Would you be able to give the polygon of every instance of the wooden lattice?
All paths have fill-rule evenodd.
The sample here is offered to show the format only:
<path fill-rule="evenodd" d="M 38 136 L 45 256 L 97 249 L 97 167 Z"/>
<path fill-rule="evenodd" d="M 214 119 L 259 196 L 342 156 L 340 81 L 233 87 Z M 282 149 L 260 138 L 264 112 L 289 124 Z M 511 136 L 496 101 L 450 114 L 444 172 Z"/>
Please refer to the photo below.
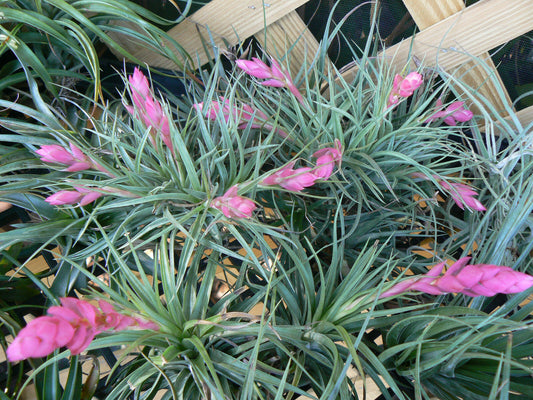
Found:
<path fill-rule="evenodd" d="M 410 52 L 429 66 L 435 65 L 460 75 L 464 82 L 488 99 L 500 115 L 506 115 L 513 107 L 506 91 L 498 90 L 496 84 L 500 80 L 499 86 L 503 88 L 499 75 L 487 51 L 533 30 L 533 0 L 482 0 L 466 8 L 463 0 L 402 0 L 421 32 L 385 50 L 384 55 L 394 67 L 403 68 L 407 62 Z M 192 56 L 196 67 L 208 61 L 217 52 L 206 53 L 201 37 L 214 40 L 214 45 L 224 48 L 228 45 L 233 45 L 253 35 L 269 53 L 287 57 L 291 70 L 297 71 L 307 56 L 312 55 L 317 51 L 319 44 L 296 12 L 297 8 L 309 0 L 213 0 L 168 32 Z M 130 48 L 139 59 L 154 67 L 173 68 L 172 62 L 145 48 L 136 49 L 130 44 Z M 533 122 L 533 106 L 516 113 L 523 125 Z M 472 61 L 472 55 L 484 61 L 483 67 Z M 348 79 L 355 70 L 344 71 L 343 76 Z"/>

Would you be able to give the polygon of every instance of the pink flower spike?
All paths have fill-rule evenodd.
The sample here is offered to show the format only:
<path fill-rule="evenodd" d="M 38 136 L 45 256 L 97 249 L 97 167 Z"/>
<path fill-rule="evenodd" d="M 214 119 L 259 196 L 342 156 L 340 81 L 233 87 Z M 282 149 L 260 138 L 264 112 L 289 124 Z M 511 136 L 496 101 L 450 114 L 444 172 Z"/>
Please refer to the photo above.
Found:
<path fill-rule="evenodd" d="M 444 181 L 440 181 L 441 186 L 451 195 L 455 203 L 462 209 L 466 206 L 473 210 L 480 211 L 486 211 L 486 209 L 479 200 L 476 199 L 477 192 L 467 185 L 462 183 L 455 183 L 457 182 L 448 183 Z"/>
<path fill-rule="evenodd" d="M 30 358 L 40 357 L 44 357 L 50 354 L 56 349 L 66 345 L 72 338 L 75 332 L 74 328 L 66 321 L 62 318 L 46 316 L 36 318 L 28 323 L 23 329 L 19 331 L 16 337 L 6 350 L 7 358 L 10 362 L 18 361 Z"/>
<path fill-rule="evenodd" d="M 424 276 L 410 278 L 395 285 L 380 296 L 382 298 L 404 293 L 408 291 L 415 290 L 435 295 L 450 293 L 461 293 L 472 297 L 483 296 L 492 296 L 498 293 L 507 294 L 511 294 L 521 292 L 530 288 L 533 286 L 533 276 L 516 271 L 509 267 L 486 264 L 467 265 L 471 257 L 464 257 L 456 261 L 442 276 L 441 274 L 443 263 L 439 263 L 438 276 L 434 275 L 430 276 L 433 270 Z"/>
<path fill-rule="evenodd" d="M 417 88 L 421 86 L 423 82 L 423 76 L 417 72 L 411 72 L 404 78 L 398 74 L 395 75 L 392 88 L 388 98 L 387 105 L 387 109 L 399 103 L 401 97 L 405 98 L 411 96 Z"/>
<path fill-rule="evenodd" d="M 400 81 L 398 88 L 398 94 L 403 97 L 408 97 L 412 95 L 416 89 L 420 87 L 423 83 L 423 79 L 422 75 L 417 72 L 410 72 L 405 78 Z"/>
<path fill-rule="evenodd" d="M 311 168 L 307 167 L 298 168 L 293 170 L 294 162 L 290 162 L 285 166 L 265 178 L 261 183 L 262 184 L 267 186 L 278 185 L 290 191 L 297 192 L 301 191 L 305 188 L 313 185 L 320 177 L 314 174 Z"/>
<path fill-rule="evenodd" d="M 143 108 L 143 104 L 145 100 L 151 96 L 151 92 L 150 85 L 146 77 L 139 68 L 135 67 L 133 75 L 129 76 L 128 80 L 130 85 L 132 89 L 132 94 L 131 92 L 133 103 L 139 108 Z"/>
<path fill-rule="evenodd" d="M 245 72 L 250 75 L 260 79 L 265 79 L 270 78 L 274 76 L 271 68 L 267 65 L 261 60 L 255 57 L 253 57 L 251 61 L 249 60 L 236 60 L 236 65 L 240 68 Z"/>
<path fill-rule="evenodd" d="M 298 90 L 289 74 L 281 66 L 275 59 L 271 58 L 271 68 L 259 59 L 254 57 L 252 61 L 246 60 L 237 60 L 236 64 L 239 68 L 243 69 L 246 73 L 259 79 L 268 79 L 265 81 L 261 82 L 261 85 L 275 87 L 286 87 L 298 100 L 302 104 L 304 104 L 304 98 Z"/>
<path fill-rule="evenodd" d="M 314 171 L 314 174 L 318 177 L 324 179 L 329 179 L 333 171 L 333 168 L 335 164 L 340 168 L 342 160 L 343 149 L 341 142 L 335 138 L 334 147 L 330 147 L 321 149 L 317 151 L 312 155 L 317 159 L 316 163 L 317 167 Z"/>
<path fill-rule="evenodd" d="M 45 162 L 65 164 L 69 164 L 75 161 L 73 155 L 60 145 L 43 145 L 40 149 L 35 152 L 41 156 L 41 161 Z"/>
<path fill-rule="evenodd" d="M 129 113 L 134 115 L 137 110 L 137 115 L 143 122 L 146 126 L 152 128 L 150 132 L 151 134 L 150 141 L 154 147 L 155 143 L 156 134 L 159 133 L 163 142 L 171 151 L 174 155 L 174 150 L 170 134 L 170 126 L 168 117 L 165 113 L 161 105 L 153 96 L 148 80 L 138 68 L 135 68 L 133 75 L 128 78 L 131 88 L 131 96 L 135 107 L 126 106 Z"/>
<path fill-rule="evenodd" d="M 233 185 L 222 197 L 216 197 L 211 204 L 212 207 L 221 211 L 227 218 L 250 218 L 252 215 L 256 207 L 255 203 L 250 199 L 237 195 L 238 185 Z"/>
<path fill-rule="evenodd" d="M 444 123 L 450 126 L 455 126 L 459 122 L 466 122 L 472 119 L 473 113 L 469 110 L 464 107 L 464 102 L 460 101 L 453 102 L 443 110 L 442 108 L 443 104 L 441 99 L 439 98 L 436 103 L 436 111 L 424 122 L 428 123 L 438 119 L 443 118 Z"/>
<path fill-rule="evenodd" d="M 62 190 L 46 198 L 45 201 L 52 205 L 70 205 L 78 203 L 84 195 L 76 191 Z"/>

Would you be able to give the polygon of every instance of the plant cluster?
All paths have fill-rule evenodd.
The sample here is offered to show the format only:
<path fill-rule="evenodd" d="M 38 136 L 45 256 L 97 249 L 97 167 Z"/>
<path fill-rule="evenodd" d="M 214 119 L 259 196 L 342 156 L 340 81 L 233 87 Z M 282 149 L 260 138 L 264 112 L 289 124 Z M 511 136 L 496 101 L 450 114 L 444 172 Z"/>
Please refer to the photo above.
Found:
<path fill-rule="evenodd" d="M 465 85 L 457 77 L 435 68 L 393 73 L 382 58 L 374 57 L 371 41 L 361 55 L 353 51 L 360 69 L 349 82 L 326 60 L 325 48 L 298 71 L 288 71 L 283 60 L 261 54 L 226 65 L 220 58 L 194 76 L 178 76 L 188 90 L 183 95 L 154 88 L 159 75 L 138 69 L 121 75 L 124 86 L 103 100 L 71 87 L 64 89 L 83 102 L 56 101 L 41 84 L 28 91 L 18 88 L 18 100 L 1 100 L 3 134 L 0 199 L 26 210 L 32 218 L 0 233 L 1 267 L 13 275 L 3 280 L 11 291 L 20 281 L 40 291 L 39 301 L 24 304 L 2 297 L 0 317 L 4 331 L 13 337 L 2 341 L 10 364 L 5 396 L 18 396 L 25 385 L 10 372 L 29 373 L 42 399 L 200 399 L 360 399 L 359 383 L 373 379 L 385 399 L 500 399 L 533 397 L 530 352 L 533 344 L 531 238 L 533 199 L 533 168 L 529 128 L 503 119 L 477 97 L 456 98 Z M 26 264 L 40 254 L 53 255 L 56 261 L 43 274 L 31 273 Z M 57 373 L 66 358 L 70 363 L 67 383 L 61 388 Z M 96 364 L 111 359 L 112 370 L 101 378 Z M 81 364 L 90 359 L 94 368 L 86 379 L 82 379 Z M 465 106 L 474 103 L 484 114 L 476 116 Z M 363 380 L 350 379 L 347 370 L 354 370 Z M 27 313 L 36 318 L 25 324 Z"/>

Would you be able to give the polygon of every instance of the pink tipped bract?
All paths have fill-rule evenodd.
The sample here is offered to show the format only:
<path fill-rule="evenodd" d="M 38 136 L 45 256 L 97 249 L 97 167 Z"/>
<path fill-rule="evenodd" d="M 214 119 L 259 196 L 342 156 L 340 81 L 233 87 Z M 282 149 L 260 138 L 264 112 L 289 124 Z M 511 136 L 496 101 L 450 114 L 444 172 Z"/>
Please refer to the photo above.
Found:
<path fill-rule="evenodd" d="M 302 105 L 304 102 L 303 97 L 297 88 L 288 72 L 284 70 L 276 60 L 272 58 L 270 67 L 261 60 L 253 56 L 252 60 L 236 60 L 236 65 L 246 73 L 259 79 L 266 79 L 266 81 L 261 82 L 261 85 L 273 87 L 286 87 L 298 100 Z"/>
<path fill-rule="evenodd" d="M 316 164 L 317 166 L 314 171 L 314 174 L 319 178 L 327 180 L 332 175 L 334 166 L 335 165 L 340 168 L 342 160 L 343 149 L 341 143 L 338 139 L 335 138 L 334 147 L 329 147 L 321 149 L 317 151 L 313 154 L 313 157 L 317 158 Z"/>
<path fill-rule="evenodd" d="M 405 78 L 398 74 L 395 75 L 392 88 L 390 93 L 388 97 L 387 108 L 391 107 L 399 103 L 402 98 L 406 98 L 411 96 L 417 88 L 421 86 L 423 82 L 423 76 L 417 72 L 410 72 Z"/>
<path fill-rule="evenodd" d="M 237 195 L 238 186 L 234 185 L 222 196 L 213 199 L 211 206 L 221 211 L 227 218 L 251 218 L 256 207 L 255 203 L 250 199 Z"/>
<path fill-rule="evenodd" d="M 132 101 L 135 107 L 127 106 L 126 109 L 133 115 L 137 115 L 146 127 L 150 128 L 151 142 L 155 147 L 155 137 L 159 133 L 163 142 L 171 151 L 174 155 L 174 149 L 170 133 L 170 125 L 168 117 L 164 111 L 161 103 L 154 98 L 147 77 L 136 67 L 133 74 L 128 79 L 130 85 Z"/>
<path fill-rule="evenodd" d="M 105 301 L 101 300 L 98 307 L 86 301 L 70 297 L 60 298 L 61 306 L 53 306 L 49 308 L 47 316 L 40 316 L 29 322 L 17 335 L 6 351 L 8 360 L 12 362 L 38 357 L 45 357 L 61 347 L 67 347 L 73 355 L 79 354 L 87 348 L 97 334 L 111 330 L 117 331 L 130 328 L 159 330 L 158 324 L 136 317 L 132 317 L 116 312 L 111 304 Z"/>
<path fill-rule="evenodd" d="M 262 184 L 266 186 L 278 185 L 287 190 L 295 192 L 300 192 L 305 188 L 314 185 L 316 180 L 321 179 L 313 172 L 312 168 L 304 167 L 293 169 L 294 162 L 290 162 L 282 168 L 263 179 Z"/>
<path fill-rule="evenodd" d="M 434 295 L 453 293 L 461 293 L 472 297 L 485 296 L 493 296 L 497 294 L 512 294 L 524 291 L 533 286 L 533 276 L 514 270 L 510 267 L 486 264 L 467 265 L 471 257 L 463 257 L 455 262 L 443 275 L 444 261 L 431 268 L 426 275 L 409 278 L 400 282 L 381 294 L 380 298 L 388 297 L 413 291 L 418 291 Z"/>

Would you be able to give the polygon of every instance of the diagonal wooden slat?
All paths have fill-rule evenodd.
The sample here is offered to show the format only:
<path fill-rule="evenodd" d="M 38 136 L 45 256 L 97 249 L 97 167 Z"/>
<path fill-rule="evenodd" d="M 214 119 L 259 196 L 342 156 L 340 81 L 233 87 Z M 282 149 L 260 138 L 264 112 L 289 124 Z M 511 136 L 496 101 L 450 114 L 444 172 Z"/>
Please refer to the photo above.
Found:
<path fill-rule="evenodd" d="M 495 108 L 499 114 L 507 114 L 506 109 L 512 109 L 512 102 L 506 90 L 498 90 L 495 81 L 499 81 L 500 88 L 504 88 L 503 83 L 489 54 L 485 52 L 478 56 L 486 63 L 485 67 L 478 65 L 476 61 L 470 61 L 463 65 L 456 71 L 458 76 L 460 76 L 462 81 L 475 90 L 490 102 Z M 402 0 L 419 28 L 423 30 L 456 13 L 464 9 L 465 5 L 463 0 L 425 0 L 422 7 L 419 0 Z"/>
<path fill-rule="evenodd" d="M 516 115 L 522 125 L 525 126 L 529 125 L 529 124 L 533 123 L 533 106 L 531 106 L 517 112 Z"/>
<path fill-rule="evenodd" d="M 206 54 L 202 37 L 208 42 L 212 39 L 215 46 L 225 48 L 226 44 L 233 45 L 261 31 L 264 27 L 274 23 L 309 0 L 213 0 L 179 24 L 170 29 L 167 33 L 181 45 L 187 53 L 191 55 L 194 63 L 193 67 L 197 68 L 210 60 L 215 53 L 210 49 L 210 55 Z M 143 48 L 133 53 L 138 59 L 145 61 L 149 66 L 171 69 L 175 69 L 176 65 L 170 60 L 158 55 L 149 49 Z"/>

